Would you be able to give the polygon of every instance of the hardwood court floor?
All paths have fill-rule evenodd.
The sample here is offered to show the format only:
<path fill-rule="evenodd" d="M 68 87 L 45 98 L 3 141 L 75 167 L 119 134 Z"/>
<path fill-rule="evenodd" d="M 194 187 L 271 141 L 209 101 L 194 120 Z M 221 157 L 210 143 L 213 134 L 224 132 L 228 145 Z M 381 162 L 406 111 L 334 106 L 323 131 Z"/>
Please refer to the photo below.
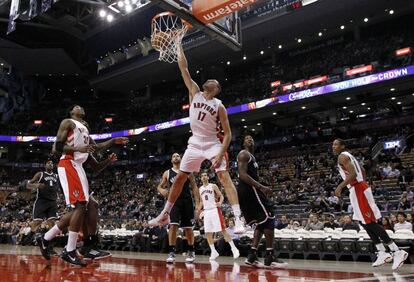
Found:
<path fill-rule="evenodd" d="M 40 256 L 37 247 L 24 247 L 5 245 L 0 245 L 0 281 L 14 281 L 18 282 L 41 281 L 74 281 L 79 282 L 88 281 L 118 281 L 122 282 L 137 281 L 260 281 L 384 281 L 414 281 L 414 265 L 405 264 L 398 273 L 392 273 L 390 264 L 377 268 L 370 267 L 370 263 L 360 262 L 356 263 L 352 262 L 319 261 L 311 260 L 288 260 L 289 266 L 285 269 L 275 269 L 269 270 L 252 268 L 243 264 L 244 258 L 240 258 L 235 261 L 228 257 L 221 257 L 215 262 L 210 262 L 206 256 L 197 256 L 195 264 L 184 264 L 184 257 L 177 255 L 177 262 L 172 266 L 165 263 L 166 254 L 137 253 L 129 252 L 114 252 L 113 257 L 92 263 L 83 268 L 71 266 L 57 257 L 53 257 L 49 264 Z"/>

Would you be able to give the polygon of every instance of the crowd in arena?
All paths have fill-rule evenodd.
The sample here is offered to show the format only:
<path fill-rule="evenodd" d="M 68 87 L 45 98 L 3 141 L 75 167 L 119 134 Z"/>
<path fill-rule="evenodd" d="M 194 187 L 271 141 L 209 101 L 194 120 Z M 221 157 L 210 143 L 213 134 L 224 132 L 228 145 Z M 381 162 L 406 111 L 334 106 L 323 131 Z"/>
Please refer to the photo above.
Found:
<path fill-rule="evenodd" d="M 256 153 L 260 169 L 261 181 L 273 186 L 273 193 L 270 197 L 277 215 L 275 225 L 277 229 L 289 229 L 322 230 L 327 227 L 359 230 L 360 226 L 351 219 L 352 208 L 347 197 L 339 198 L 334 195 L 334 190 L 340 181 L 336 166 L 336 161 L 329 149 L 330 143 L 322 143 L 306 146 L 294 153 L 284 150 L 271 150 L 269 146 L 260 146 Z M 156 251 L 165 250 L 167 243 L 167 228 L 149 227 L 147 221 L 157 215 L 164 205 L 164 198 L 156 192 L 156 186 L 159 182 L 163 171 L 170 166 L 169 161 L 149 165 L 127 166 L 113 166 L 97 176 L 91 178 L 91 190 L 100 203 L 99 230 L 131 230 L 135 232 L 133 244 L 137 250 Z M 384 217 L 380 222 L 386 229 L 395 230 L 406 229 L 413 230 L 414 199 L 413 184 L 414 167 L 412 162 L 413 154 L 409 150 L 402 155 L 397 154 L 394 150 L 384 151 L 378 158 L 378 162 L 373 162 L 370 155 L 369 147 L 373 145 L 374 139 L 364 136 L 349 142 L 360 145 L 351 150 L 364 166 L 375 197 Z M 29 223 L 31 216 L 34 194 L 29 192 L 19 193 L 3 192 L 0 210 L 1 223 L 0 234 L 0 242 L 14 244 L 31 244 Z M 11 173 L 12 168 L 1 168 L 0 173 L 0 183 L 4 185 L 21 182 L 21 177 L 30 178 L 37 170 L 29 169 L 19 174 Z M 233 164 L 230 171 L 236 186 L 238 181 L 236 168 Z M 225 215 L 230 216 L 231 212 L 229 205 L 225 204 L 222 209 Z M 60 214 L 64 211 L 63 198 L 61 194 L 59 200 Z M 198 222 L 196 229 L 202 232 L 203 228 Z M 235 158 L 236 149 L 232 149 L 232 158 Z M 411 161 L 407 161 L 403 156 L 409 156 Z M 204 241 L 198 240 L 201 245 Z"/>

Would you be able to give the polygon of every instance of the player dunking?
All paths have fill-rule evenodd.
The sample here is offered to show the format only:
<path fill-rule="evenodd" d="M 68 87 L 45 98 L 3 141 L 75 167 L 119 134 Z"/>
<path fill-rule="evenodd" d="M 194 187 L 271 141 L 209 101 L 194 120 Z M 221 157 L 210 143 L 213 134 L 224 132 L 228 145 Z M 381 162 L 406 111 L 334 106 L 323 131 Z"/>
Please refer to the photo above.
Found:
<path fill-rule="evenodd" d="M 184 229 L 188 244 L 188 251 L 186 259 L 186 262 L 191 263 L 195 260 L 194 247 L 194 232 L 193 234 L 194 207 L 190 189 L 192 190 L 196 203 L 199 201 L 198 189 L 193 174 L 190 174 L 187 180 L 184 184 L 183 189 L 179 196 L 179 197 L 171 211 L 171 220 L 168 232 L 169 246 L 169 254 L 166 263 L 173 263 L 175 260 L 175 248 L 177 237 L 177 232 L 179 227 Z M 172 186 L 179 171 L 181 157 L 178 153 L 174 153 L 171 158 L 172 168 L 164 172 L 162 178 L 161 182 L 157 187 L 158 192 L 165 197 L 168 198 L 168 188 Z"/>
<path fill-rule="evenodd" d="M 336 189 L 335 193 L 337 197 L 340 197 L 344 188 L 348 187 L 350 193 L 349 198 L 354 211 L 353 215 L 353 219 L 359 221 L 375 245 L 378 251 L 378 257 L 372 266 L 377 267 L 393 260 L 392 270 L 397 271 L 408 257 L 408 253 L 403 250 L 400 250 L 388 235 L 384 228 L 377 223 L 377 220 L 381 218 L 381 213 L 376 204 L 371 189 L 365 179 L 365 172 L 353 155 L 346 151 L 346 145 L 343 139 L 335 139 L 332 146 L 334 154 L 338 156 L 338 169 L 343 180 Z M 393 255 L 386 251 L 384 244 L 387 244 Z"/>
<path fill-rule="evenodd" d="M 72 208 L 70 212 L 64 215 L 59 222 L 43 236 L 37 237 L 37 242 L 43 255 L 46 259 L 50 259 L 50 255 L 47 248 L 49 241 L 59 234 L 68 226 L 69 231 L 67 244 L 61 255 L 62 259 L 72 264 L 83 266 L 87 265 L 78 256 L 76 250 L 76 244 L 79 232 L 86 214 L 86 209 L 89 199 L 89 184 L 82 164 L 88 159 L 90 153 L 94 152 L 96 149 L 101 150 L 108 148 L 115 143 L 124 144 L 129 140 L 125 138 L 115 138 L 99 144 L 96 144 L 89 136 L 89 130 L 86 123 L 83 119 L 85 115 L 84 109 L 80 105 L 75 105 L 69 108 L 70 119 L 64 119 L 61 123 L 57 135 L 55 149 L 57 153 L 63 153 L 58 168 L 59 179 L 65 196 L 66 204 Z"/>
<path fill-rule="evenodd" d="M 221 206 L 224 198 L 217 185 L 209 183 L 209 178 L 207 172 L 201 173 L 201 178 L 203 185 L 199 189 L 200 197 L 201 199 L 198 205 L 197 209 L 199 210 L 204 209 L 204 214 L 203 218 L 204 224 L 204 229 L 207 239 L 209 245 L 211 250 L 210 260 L 214 260 L 220 255 L 215 248 L 214 243 L 213 234 L 217 232 L 222 232 L 226 242 L 230 244 L 233 255 L 236 260 L 240 255 L 239 251 L 232 240 L 230 234 L 226 230 L 225 221 L 221 211 Z M 216 195 L 220 199 L 216 203 Z"/>
<path fill-rule="evenodd" d="M 244 150 L 240 151 L 237 158 L 239 178 L 238 192 L 241 209 L 245 218 L 247 224 L 255 226 L 252 245 L 245 263 L 252 266 L 261 267 L 262 263 L 258 260 L 257 253 L 257 248 L 264 233 L 266 243 L 266 253 L 264 263 L 264 267 L 285 267 L 287 264 L 275 257 L 273 249 L 274 233 L 274 217 L 271 204 L 266 196 L 272 192 L 271 188 L 265 186 L 259 183 L 258 165 L 254 156 L 254 141 L 251 135 L 245 136 L 243 144 Z"/>
<path fill-rule="evenodd" d="M 206 159 L 212 160 L 212 167 L 216 172 L 220 182 L 224 187 L 228 199 L 232 207 L 235 218 L 235 233 L 244 233 L 245 229 L 241 220 L 241 213 L 236 189 L 227 170 L 229 163 L 226 151 L 231 141 L 232 136 L 226 109 L 221 102 L 215 97 L 221 92 L 221 87 L 218 81 L 211 79 L 206 81 L 203 85 L 203 92 L 199 87 L 192 79 L 188 69 L 188 64 L 182 46 L 179 46 L 178 63 L 182 76 L 189 93 L 190 111 L 190 125 L 193 136 L 189 139 L 187 148 L 181 161 L 180 170 L 170 191 L 167 203 L 159 216 L 148 223 L 151 225 L 164 225 L 169 223 L 169 215 L 174 204 L 181 192 L 189 173 L 199 171 L 202 162 Z M 218 136 L 220 125 L 223 128 L 224 134 L 222 144 Z"/>

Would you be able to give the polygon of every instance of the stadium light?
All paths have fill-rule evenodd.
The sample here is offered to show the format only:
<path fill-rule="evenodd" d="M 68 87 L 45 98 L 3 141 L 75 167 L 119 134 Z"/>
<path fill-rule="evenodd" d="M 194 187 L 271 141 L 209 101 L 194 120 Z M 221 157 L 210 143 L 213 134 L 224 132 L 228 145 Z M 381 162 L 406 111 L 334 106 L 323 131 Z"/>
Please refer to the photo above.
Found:
<path fill-rule="evenodd" d="M 351 97 L 347 97 L 346 100 L 351 100 Z"/>
<path fill-rule="evenodd" d="M 120 1 L 117 3 L 118 7 L 122 8 L 124 6 L 124 2 Z"/>
<path fill-rule="evenodd" d="M 279 49 L 283 49 L 281 48 L 284 46 L 280 45 L 278 47 Z"/>
<path fill-rule="evenodd" d="M 341 107 L 344 109 L 347 109 L 347 107 L 345 106 Z"/>
<path fill-rule="evenodd" d="M 369 108 L 368 106 L 367 110 L 371 110 L 370 106 Z"/>
<path fill-rule="evenodd" d="M 243 122 L 246 120 L 244 118 L 240 120 Z"/>
<path fill-rule="evenodd" d="M 132 10 L 132 6 L 128 4 L 128 5 L 125 6 L 125 9 L 127 13 L 131 12 Z"/>
<path fill-rule="evenodd" d="M 274 115 L 276 115 L 276 112 L 271 113 Z M 413 95 L 414 95 L 414 94 L 413 93 Z"/>
<path fill-rule="evenodd" d="M 401 102 L 397 102 L 398 105 L 401 105 L 403 103 Z"/>
<path fill-rule="evenodd" d="M 362 106 L 365 106 L 367 104 L 365 103 L 361 103 Z"/>
<path fill-rule="evenodd" d="M 243 56 L 243 60 L 246 60 L 248 58 L 245 56 Z"/>
<path fill-rule="evenodd" d="M 263 55 L 264 53 L 263 49 L 261 52 L 260 50 L 260 54 Z"/>
<path fill-rule="evenodd" d="M 306 106 L 305 106 L 300 107 L 304 110 L 305 108 L 306 110 Z"/>
<path fill-rule="evenodd" d="M 299 43 L 303 42 L 302 41 L 300 38 L 296 41 Z"/>
<path fill-rule="evenodd" d="M 368 18 L 364 18 L 364 22 L 366 23 L 370 20 Z"/>
<path fill-rule="evenodd" d="M 261 123 L 257 123 L 258 126 L 261 126 Z"/>
<path fill-rule="evenodd" d="M 227 65 L 230 65 L 232 63 L 229 61 L 227 61 Z"/>
<path fill-rule="evenodd" d="M 343 26 L 342 24 L 340 27 L 341 30 L 344 30 L 345 28 L 344 24 Z"/>
<path fill-rule="evenodd" d="M 352 114 L 352 113 L 355 111 L 351 110 L 348 112 Z"/>
<path fill-rule="evenodd" d="M 103 18 L 106 16 L 106 11 L 104 10 L 100 10 L 99 15 L 102 19 Z"/>
<path fill-rule="evenodd" d="M 112 22 L 113 20 L 113 16 L 110 14 L 106 16 L 108 17 L 106 18 L 108 22 Z"/>
<path fill-rule="evenodd" d="M 391 100 L 395 100 L 397 98 L 395 97 L 391 97 Z"/>
<path fill-rule="evenodd" d="M 246 124 L 244 127 L 245 128 L 247 128 Z"/>
<path fill-rule="evenodd" d="M 324 34 L 321 32 L 319 32 L 318 35 L 320 37 Z"/>
<path fill-rule="evenodd" d="M 392 92 L 395 91 L 395 88 L 390 88 L 391 93 Z"/>
<path fill-rule="evenodd" d="M 391 15 L 395 14 L 394 13 L 394 10 L 390 10 L 389 13 Z"/>

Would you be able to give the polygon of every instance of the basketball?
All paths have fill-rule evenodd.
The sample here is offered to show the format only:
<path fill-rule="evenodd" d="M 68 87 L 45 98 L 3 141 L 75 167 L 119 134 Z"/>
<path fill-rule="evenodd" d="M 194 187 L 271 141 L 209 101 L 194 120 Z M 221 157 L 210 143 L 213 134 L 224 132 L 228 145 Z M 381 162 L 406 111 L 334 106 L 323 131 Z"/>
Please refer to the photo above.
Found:
<path fill-rule="evenodd" d="M 160 31 L 154 33 L 153 34 L 151 38 L 151 44 L 155 50 L 159 51 L 164 50 L 166 45 L 171 45 L 171 41 L 169 40 L 170 36 L 170 34 L 166 32 Z"/>

